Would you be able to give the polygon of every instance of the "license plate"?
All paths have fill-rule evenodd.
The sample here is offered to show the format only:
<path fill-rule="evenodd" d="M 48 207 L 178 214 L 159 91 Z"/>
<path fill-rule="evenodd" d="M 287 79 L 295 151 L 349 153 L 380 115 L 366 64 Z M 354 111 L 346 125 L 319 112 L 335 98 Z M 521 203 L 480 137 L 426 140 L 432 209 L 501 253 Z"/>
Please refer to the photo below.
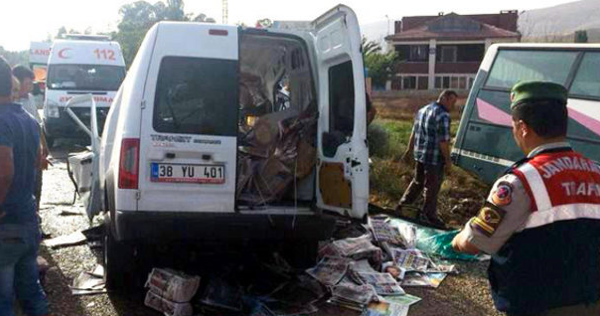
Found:
<path fill-rule="evenodd" d="M 225 183 L 225 167 L 221 165 L 204 165 L 182 164 L 151 163 L 151 182 L 158 182 L 183 183 L 195 183 L 218 184 Z"/>

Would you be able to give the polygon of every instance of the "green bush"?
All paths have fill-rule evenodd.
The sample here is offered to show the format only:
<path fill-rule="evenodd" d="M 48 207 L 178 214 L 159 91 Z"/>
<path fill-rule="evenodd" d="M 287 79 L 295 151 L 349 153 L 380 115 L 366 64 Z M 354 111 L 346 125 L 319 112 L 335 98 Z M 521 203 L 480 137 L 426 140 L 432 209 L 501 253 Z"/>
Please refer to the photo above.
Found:
<path fill-rule="evenodd" d="M 372 123 L 368 128 L 368 142 L 369 152 L 371 156 L 379 157 L 382 158 L 388 156 L 389 146 L 389 134 L 385 128 L 377 123 Z"/>

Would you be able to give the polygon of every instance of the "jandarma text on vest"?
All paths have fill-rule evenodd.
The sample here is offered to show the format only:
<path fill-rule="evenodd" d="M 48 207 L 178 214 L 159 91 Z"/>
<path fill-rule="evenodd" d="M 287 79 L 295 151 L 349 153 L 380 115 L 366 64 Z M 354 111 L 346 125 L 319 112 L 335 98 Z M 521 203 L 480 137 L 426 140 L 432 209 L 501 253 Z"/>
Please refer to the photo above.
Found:
<path fill-rule="evenodd" d="M 572 171 L 586 171 L 595 173 L 600 174 L 600 167 L 591 161 L 585 158 L 581 157 L 562 157 L 546 163 L 539 168 L 545 173 L 542 176 L 547 179 L 548 179 L 560 172 L 567 170 Z"/>

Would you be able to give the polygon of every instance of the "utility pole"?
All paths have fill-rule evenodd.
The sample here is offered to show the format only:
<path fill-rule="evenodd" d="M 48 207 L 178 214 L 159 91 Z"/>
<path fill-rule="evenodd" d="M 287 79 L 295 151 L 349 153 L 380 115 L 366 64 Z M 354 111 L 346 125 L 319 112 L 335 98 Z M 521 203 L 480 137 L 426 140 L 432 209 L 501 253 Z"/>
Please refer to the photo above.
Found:
<path fill-rule="evenodd" d="M 228 0 L 222 0 L 222 24 L 227 24 L 228 22 Z"/>

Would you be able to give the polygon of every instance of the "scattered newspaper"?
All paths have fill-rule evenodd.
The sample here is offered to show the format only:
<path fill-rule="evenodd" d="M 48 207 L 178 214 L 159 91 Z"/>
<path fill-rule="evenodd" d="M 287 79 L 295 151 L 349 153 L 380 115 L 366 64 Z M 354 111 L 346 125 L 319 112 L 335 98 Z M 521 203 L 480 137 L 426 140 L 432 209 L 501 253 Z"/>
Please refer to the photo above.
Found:
<path fill-rule="evenodd" d="M 386 301 L 386 302 L 398 304 L 403 305 L 410 306 L 423 300 L 419 297 L 408 294 L 404 294 L 406 295 L 379 297 L 380 301 Z"/>
<path fill-rule="evenodd" d="M 166 299 L 175 302 L 189 302 L 197 292 L 200 284 L 200 277 L 196 276 L 190 276 L 180 272 L 169 269 L 164 269 L 154 268 L 149 275 L 148 279 L 145 286 L 153 292 Z"/>
<path fill-rule="evenodd" d="M 430 267 L 424 272 L 432 273 L 437 272 L 442 273 L 455 274 L 459 274 L 459 272 L 455 265 L 447 264 L 438 264 L 432 261 Z"/>
<path fill-rule="evenodd" d="M 383 219 L 371 219 L 370 224 L 374 238 L 378 243 L 385 242 L 398 246 L 405 246 L 406 242 L 403 238 L 398 229 L 392 226 Z"/>
<path fill-rule="evenodd" d="M 203 294 L 200 299 L 200 303 L 210 306 L 238 312 L 242 310 L 242 302 L 243 294 L 240 288 L 236 286 L 233 286 L 218 278 L 212 278 L 205 289 Z"/>
<path fill-rule="evenodd" d="M 106 293 L 105 283 L 102 275 L 99 276 L 93 273 L 87 272 L 82 272 L 73 281 L 72 286 L 70 286 L 73 295 L 90 295 L 97 294 Z"/>
<path fill-rule="evenodd" d="M 392 249 L 394 260 L 400 268 L 406 269 L 406 271 L 426 271 L 430 263 L 430 259 L 426 257 L 419 251 L 415 249 L 404 250 L 397 248 Z"/>
<path fill-rule="evenodd" d="M 329 302 L 340 306 L 355 310 L 362 311 L 367 305 L 370 302 L 377 297 L 376 290 L 370 285 L 366 284 L 362 285 L 346 284 L 339 284 L 341 285 L 334 286 L 332 290 L 332 297 Z"/>
<path fill-rule="evenodd" d="M 376 263 L 381 263 L 382 259 L 382 253 L 381 249 L 375 246 L 371 242 L 371 237 L 369 234 L 354 238 L 350 238 L 334 241 L 333 244 L 342 255 L 349 258 L 356 260 L 364 259 L 368 259 Z"/>
<path fill-rule="evenodd" d="M 336 257 L 324 257 L 315 267 L 310 269 L 306 270 L 307 274 L 308 274 L 323 284 L 329 286 L 337 285 L 346 273 L 351 262 L 352 261 L 346 258 Z"/>
<path fill-rule="evenodd" d="M 306 276 L 305 276 L 298 281 L 293 281 L 287 282 L 275 289 L 272 293 L 267 296 L 271 299 L 286 303 L 290 305 L 294 305 L 303 306 L 309 304 L 315 303 L 326 295 L 326 292 L 316 279 Z"/>
<path fill-rule="evenodd" d="M 263 303 L 263 304 L 268 312 L 269 312 L 273 315 L 280 316 L 296 316 L 312 314 L 317 312 L 319 310 L 315 306 L 311 304 L 299 305 L 293 305 L 287 304 L 283 302 L 277 301 L 271 301 Z"/>
<path fill-rule="evenodd" d="M 382 264 L 382 267 L 381 272 L 384 273 L 388 273 L 392 275 L 396 280 L 403 280 L 406 273 L 406 269 L 404 268 L 399 267 L 395 262 L 391 261 Z"/>
<path fill-rule="evenodd" d="M 191 303 L 179 303 L 173 302 L 165 298 L 161 297 L 157 294 L 149 290 L 145 298 L 144 304 L 149 307 L 163 313 L 167 316 L 189 316 L 193 315 L 193 311 Z"/>
<path fill-rule="evenodd" d="M 400 286 L 396 280 L 388 273 L 378 273 L 356 272 L 362 281 L 366 284 L 372 285 L 375 289 L 377 294 L 382 295 L 391 295 L 389 296 L 397 295 L 401 295 L 405 294 L 404 290 Z"/>
<path fill-rule="evenodd" d="M 400 234 L 405 242 L 404 246 L 408 249 L 412 249 L 416 248 L 417 227 L 413 225 L 403 225 L 399 227 L 398 228 Z"/>
<path fill-rule="evenodd" d="M 421 287 L 438 288 L 447 275 L 446 273 L 410 273 L 405 276 L 405 278 L 402 282 L 402 286 L 409 287 Z"/>
<path fill-rule="evenodd" d="M 381 302 L 373 302 L 368 305 L 368 309 L 364 315 L 367 316 L 408 316 L 409 306 L 403 305 L 387 302 Z"/>
<path fill-rule="evenodd" d="M 364 260 L 360 260 L 352 262 L 350 267 L 353 271 L 368 272 L 377 272 L 371 265 L 367 259 L 362 259 Z"/>

